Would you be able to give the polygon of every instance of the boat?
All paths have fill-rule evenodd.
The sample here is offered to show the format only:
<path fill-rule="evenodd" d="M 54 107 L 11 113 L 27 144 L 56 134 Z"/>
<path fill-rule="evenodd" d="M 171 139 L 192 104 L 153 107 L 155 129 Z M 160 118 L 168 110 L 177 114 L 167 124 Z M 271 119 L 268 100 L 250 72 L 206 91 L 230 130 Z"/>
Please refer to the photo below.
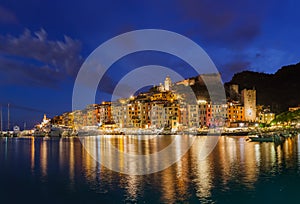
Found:
<path fill-rule="evenodd" d="M 47 136 L 47 133 L 41 129 L 37 128 L 35 130 L 34 128 L 33 136 L 36 137 L 43 137 Z"/>
<path fill-rule="evenodd" d="M 69 137 L 78 136 L 78 131 L 74 128 L 64 127 L 59 128 L 61 129 L 60 132 L 61 130 L 60 135 L 62 137 Z"/>
<path fill-rule="evenodd" d="M 272 136 L 274 137 L 274 141 L 276 144 L 280 144 L 285 141 L 286 138 L 287 137 L 280 133 L 276 133 Z"/>
<path fill-rule="evenodd" d="M 172 133 L 172 129 L 169 127 L 165 127 L 157 134 L 160 135 L 171 135 L 175 133 Z"/>
<path fill-rule="evenodd" d="M 10 131 L 2 131 L 0 136 L 3 137 L 12 137 L 13 135 L 14 134 Z"/>
<path fill-rule="evenodd" d="M 276 133 L 266 134 L 261 134 L 253 136 L 248 136 L 247 140 L 249 140 L 253 142 L 273 142 L 277 144 L 279 144 L 285 141 L 286 137 L 286 136 L 279 132 L 274 132 Z"/>
<path fill-rule="evenodd" d="M 32 136 L 33 135 L 33 131 L 31 130 L 25 130 L 21 131 L 18 135 L 20 137 L 25 137 Z"/>
<path fill-rule="evenodd" d="M 296 131 L 283 131 L 285 132 L 281 132 L 280 134 L 282 137 L 289 138 L 293 137 L 298 135 L 298 132 Z"/>
<path fill-rule="evenodd" d="M 196 135 L 199 136 L 204 136 L 209 134 L 209 131 L 207 130 L 203 130 L 205 131 L 197 131 Z"/>
<path fill-rule="evenodd" d="M 60 127 L 56 127 L 52 126 L 50 131 L 49 134 L 50 137 L 61 137 L 62 133 L 62 129 Z"/>
<path fill-rule="evenodd" d="M 259 135 L 255 136 L 248 136 L 248 139 L 252 142 L 274 142 L 274 138 L 273 136 L 267 137 Z"/>
<path fill-rule="evenodd" d="M 62 131 L 61 136 L 62 137 L 67 137 L 71 136 L 71 133 L 69 129 L 66 129 Z"/>
<path fill-rule="evenodd" d="M 233 132 L 222 132 L 221 135 L 224 136 L 222 135 L 227 136 L 245 136 L 249 135 L 249 131 L 235 131 Z"/>

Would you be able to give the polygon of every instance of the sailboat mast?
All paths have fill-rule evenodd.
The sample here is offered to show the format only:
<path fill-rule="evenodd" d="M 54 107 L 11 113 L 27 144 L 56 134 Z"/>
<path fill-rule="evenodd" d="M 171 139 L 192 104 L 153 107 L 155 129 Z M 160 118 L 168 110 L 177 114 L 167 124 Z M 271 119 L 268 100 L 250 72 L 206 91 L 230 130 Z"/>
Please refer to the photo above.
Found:
<path fill-rule="evenodd" d="M 10 120 L 9 122 L 10 118 L 10 114 L 9 107 L 9 102 L 8 105 L 8 132 L 10 129 Z"/>
<path fill-rule="evenodd" d="M 3 131 L 3 123 L 2 110 L 2 105 L 0 106 L 1 110 L 0 112 L 1 116 L 0 114 L 1 120 L 0 118 L 1 122 L 1 134 Z"/>

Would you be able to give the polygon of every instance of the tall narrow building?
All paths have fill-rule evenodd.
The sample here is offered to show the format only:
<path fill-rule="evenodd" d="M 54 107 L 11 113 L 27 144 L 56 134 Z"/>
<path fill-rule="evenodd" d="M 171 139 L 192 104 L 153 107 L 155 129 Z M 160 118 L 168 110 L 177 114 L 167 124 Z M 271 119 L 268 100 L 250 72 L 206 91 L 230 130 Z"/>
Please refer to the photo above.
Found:
<path fill-rule="evenodd" d="M 256 119 L 256 90 L 250 90 L 244 89 L 243 91 L 242 89 L 241 95 L 242 103 L 244 104 L 244 108 L 245 120 L 247 121 L 254 122 Z"/>
<path fill-rule="evenodd" d="M 164 82 L 164 85 L 165 91 L 170 91 L 171 90 L 172 82 L 170 77 L 168 76 L 167 76 Z"/>

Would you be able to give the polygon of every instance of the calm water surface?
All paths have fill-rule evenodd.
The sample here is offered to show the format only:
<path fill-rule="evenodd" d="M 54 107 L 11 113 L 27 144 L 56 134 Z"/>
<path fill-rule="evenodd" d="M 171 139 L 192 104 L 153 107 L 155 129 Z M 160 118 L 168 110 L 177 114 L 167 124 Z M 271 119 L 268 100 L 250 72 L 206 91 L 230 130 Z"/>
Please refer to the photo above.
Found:
<path fill-rule="evenodd" d="M 205 137 L 197 137 L 192 147 L 182 158 L 179 162 L 162 171 L 148 175 L 138 176 L 132 176 L 119 173 L 110 170 L 96 162 L 87 152 L 78 138 L 51 139 L 47 138 L 0 138 L 0 203 L 125 203 L 173 203 L 178 202 L 199 203 L 289 203 L 298 201 L 300 188 L 300 141 L 298 137 L 286 140 L 283 144 L 276 146 L 272 143 L 257 143 L 245 142 L 244 137 L 228 137 L 222 136 L 211 154 L 204 160 L 200 160 L 201 143 Z M 121 151 L 128 152 L 132 151 L 139 154 L 149 154 L 163 148 L 171 142 L 173 136 L 162 136 L 158 143 L 151 140 L 138 140 L 133 136 L 87 137 L 82 139 L 86 147 L 96 152 L 100 159 L 116 159 L 109 152 L 105 144 L 110 142 Z M 146 169 L 150 165 L 158 165 L 159 161 L 148 161 L 145 163 Z M 123 165 L 124 160 L 120 156 L 117 162 Z M 188 140 L 192 136 L 182 136 L 183 141 Z M 177 150 L 180 151 L 180 144 Z"/>

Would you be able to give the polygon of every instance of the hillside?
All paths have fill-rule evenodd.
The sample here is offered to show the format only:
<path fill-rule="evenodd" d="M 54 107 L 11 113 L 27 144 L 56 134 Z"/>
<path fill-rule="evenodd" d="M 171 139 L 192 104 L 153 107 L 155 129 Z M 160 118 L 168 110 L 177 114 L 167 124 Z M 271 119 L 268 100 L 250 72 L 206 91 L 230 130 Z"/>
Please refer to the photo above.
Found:
<path fill-rule="evenodd" d="M 297 106 L 300 102 L 300 93 L 299 95 L 300 87 L 300 63 L 293 65 L 285 66 L 281 68 L 274 74 L 268 74 L 249 71 L 245 71 L 238 73 L 234 75 L 231 81 L 225 84 L 226 87 L 231 84 L 239 84 L 239 91 L 245 88 L 250 89 L 254 87 L 257 91 L 257 104 L 266 105 L 270 105 L 272 110 L 277 113 L 287 111 L 288 107 Z"/>

